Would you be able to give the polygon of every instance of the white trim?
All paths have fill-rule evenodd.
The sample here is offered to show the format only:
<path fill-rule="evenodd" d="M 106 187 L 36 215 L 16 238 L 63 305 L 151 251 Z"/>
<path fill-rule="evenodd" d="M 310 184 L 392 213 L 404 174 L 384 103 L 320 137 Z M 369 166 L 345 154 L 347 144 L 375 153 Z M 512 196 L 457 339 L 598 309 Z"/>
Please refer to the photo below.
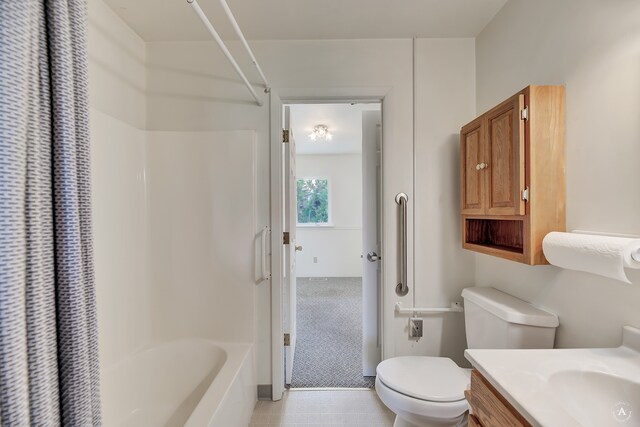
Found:
<path fill-rule="evenodd" d="M 365 391 L 375 393 L 375 389 L 358 387 L 356 388 L 334 387 L 305 387 L 301 388 L 290 388 L 287 392 L 305 392 L 312 391 L 344 391 L 348 392 L 355 391 Z"/>
<path fill-rule="evenodd" d="M 282 243 L 283 223 L 283 199 L 282 195 L 283 177 L 282 134 L 282 100 L 271 90 L 270 97 L 270 138 L 270 178 L 271 184 L 270 188 L 271 220 L 271 270 L 272 274 L 271 287 L 271 317 L 272 335 L 271 339 L 272 369 L 272 401 L 281 400 L 285 389 L 284 370 L 284 350 L 283 335 L 284 331 L 282 307 L 283 283 L 283 247 Z"/>
<path fill-rule="evenodd" d="M 283 281 L 282 270 L 283 260 L 281 251 L 282 247 L 280 239 L 283 230 L 282 221 L 283 216 L 281 188 L 283 183 L 282 175 L 283 171 L 281 134 L 282 120 L 278 126 L 274 126 L 273 111 L 275 104 L 309 104 L 342 103 L 356 102 L 371 103 L 380 103 L 382 123 L 384 129 L 384 98 L 389 88 L 371 87 L 373 88 L 345 88 L 336 91 L 341 93 L 336 96 L 332 95 L 325 97 L 318 95 L 319 89 L 295 88 L 280 88 L 286 98 L 282 100 L 275 94 L 273 88 L 270 94 L 270 144 L 271 208 L 272 248 L 271 314 L 272 338 L 272 400 L 281 400 L 285 389 L 283 332 L 282 305 L 282 293 Z M 384 325 L 384 317 L 385 291 L 380 296 L 378 315 L 380 326 Z M 385 353 L 384 326 L 378 330 L 381 336 L 380 348 L 381 356 Z M 381 252 L 384 253 L 384 210 L 382 210 L 380 220 L 382 225 Z M 384 290 L 385 257 L 381 262 L 382 286 Z M 326 93 L 336 92 L 335 90 L 325 88 L 320 91 Z M 384 170 L 381 165 L 381 182 L 384 182 Z M 384 137 L 381 143 L 381 157 L 384 150 Z M 385 194 L 382 185 L 380 197 L 384 200 Z"/>

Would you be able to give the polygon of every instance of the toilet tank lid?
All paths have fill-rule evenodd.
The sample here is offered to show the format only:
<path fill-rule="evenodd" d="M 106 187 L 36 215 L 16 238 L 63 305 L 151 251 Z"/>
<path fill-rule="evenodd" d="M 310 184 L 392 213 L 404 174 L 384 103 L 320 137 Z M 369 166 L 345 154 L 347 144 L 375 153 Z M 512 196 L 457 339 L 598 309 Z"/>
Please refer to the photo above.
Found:
<path fill-rule="evenodd" d="M 511 323 L 542 327 L 557 327 L 559 324 L 558 316 L 538 308 L 522 300 L 493 288 L 489 287 L 472 287 L 463 289 L 462 296 L 466 301 L 470 301 L 507 322 Z"/>

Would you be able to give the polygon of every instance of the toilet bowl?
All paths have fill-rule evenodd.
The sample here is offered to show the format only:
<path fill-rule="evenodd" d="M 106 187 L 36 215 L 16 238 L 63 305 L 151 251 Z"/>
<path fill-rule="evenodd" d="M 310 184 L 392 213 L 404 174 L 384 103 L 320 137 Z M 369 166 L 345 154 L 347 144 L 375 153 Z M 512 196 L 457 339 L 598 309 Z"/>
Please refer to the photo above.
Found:
<path fill-rule="evenodd" d="M 377 368 L 376 391 L 383 403 L 397 415 L 394 427 L 462 427 L 467 425 L 467 416 L 468 404 L 464 396 L 464 391 L 469 388 L 470 370 L 461 368 L 447 357 L 407 356 L 390 358 L 380 363 Z M 469 348 L 509 349 L 542 348 L 553 348 L 555 331 L 559 323 L 556 315 L 537 308 L 524 301 L 489 287 L 474 287 L 463 289 L 466 337 Z"/>
<path fill-rule="evenodd" d="M 408 356 L 388 359 L 378 364 L 376 382 L 376 391 L 382 402 L 397 415 L 394 427 L 460 427 L 466 425 L 466 413 L 469 407 L 463 395 L 469 384 L 470 370 L 458 367 L 450 358 L 434 357 Z"/>

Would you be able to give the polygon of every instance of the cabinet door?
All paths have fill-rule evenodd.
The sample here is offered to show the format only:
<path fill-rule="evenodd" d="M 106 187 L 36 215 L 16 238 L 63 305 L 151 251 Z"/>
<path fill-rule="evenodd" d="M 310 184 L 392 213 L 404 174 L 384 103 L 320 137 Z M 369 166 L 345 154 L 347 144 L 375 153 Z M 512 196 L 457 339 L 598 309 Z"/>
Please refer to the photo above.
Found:
<path fill-rule="evenodd" d="M 468 417 L 468 427 L 482 427 L 482 426 L 475 416 L 471 414 L 469 414 Z"/>
<path fill-rule="evenodd" d="M 461 208 L 463 214 L 480 214 L 484 213 L 483 177 L 481 172 L 480 165 L 483 161 L 484 157 L 484 131 L 482 118 L 480 118 L 462 128 L 461 133 Z"/>
<path fill-rule="evenodd" d="M 486 115 L 486 125 L 485 164 L 482 170 L 485 179 L 486 197 L 486 213 L 492 215 L 525 215 L 525 205 L 519 193 L 524 189 L 525 177 L 525 124 L 521 117 L 521 111 L 524 107 L 524 94 L 518 94 L 490 111 Z"/>

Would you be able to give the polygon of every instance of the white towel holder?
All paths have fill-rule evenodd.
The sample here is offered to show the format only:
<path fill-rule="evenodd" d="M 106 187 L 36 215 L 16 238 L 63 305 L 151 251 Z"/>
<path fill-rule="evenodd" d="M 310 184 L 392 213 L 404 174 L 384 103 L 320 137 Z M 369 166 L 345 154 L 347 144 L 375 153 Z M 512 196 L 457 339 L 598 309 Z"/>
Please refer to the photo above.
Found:
<path fill-rule="evenodd" d="M 266 226 L 261 229 L 261 275 L 262 273 L 261 279 L 262 281 L 271 279 L 271 274 L 267 268 L 267 253 L 268 247 L 267 234 L 271 231 L 270 227 Z"/>
<path fill-rule="evenodd" d="M 401 302 L 396 302 L 395 307 L 395 313 L 400 315 L 404 315 L 408 314 L 410 315 L 425 314 L 439 314 L 453 312 L 463 312 L 464 310 L 462 305 L 458 302 L 452 302 L 450 308 L 418 308 L 414 307 L 410 308 L 403 308 Z"/>

